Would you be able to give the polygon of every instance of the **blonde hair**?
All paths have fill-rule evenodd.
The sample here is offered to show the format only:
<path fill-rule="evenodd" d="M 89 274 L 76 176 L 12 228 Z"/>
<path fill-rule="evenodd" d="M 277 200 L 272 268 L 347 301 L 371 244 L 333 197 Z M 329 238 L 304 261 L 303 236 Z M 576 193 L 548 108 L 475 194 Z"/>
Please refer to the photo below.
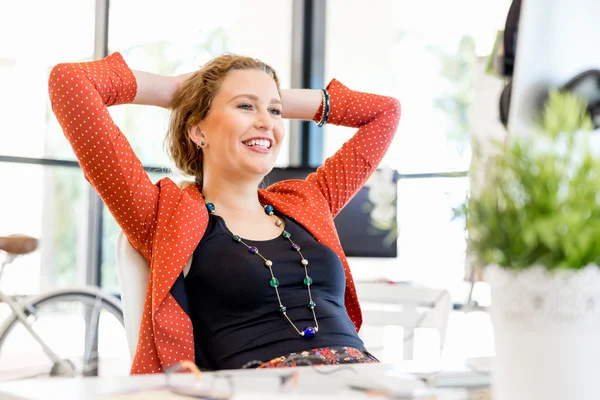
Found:
<path fill-rule="evenodd" d="M 192 75 L 184 82 L 173 97 L 171 104 L 172 112 L 170 118 L 168 133 L 165 139 L 167 151 L 182 174 L 195 177 L 198 184 L 202 184 L 203 170 L 203 152 L 190 138 L 188 132 L 190 128 L 198 124 L 208 115 L 213 100 L 229 72 L 235 70 L 257 70 L 266 72 L 275 82 L 280 93 L 279 79 L 276 72 L 272 67 L 261 61 L 249 57 L 227 54 L 213 59 Z"/>

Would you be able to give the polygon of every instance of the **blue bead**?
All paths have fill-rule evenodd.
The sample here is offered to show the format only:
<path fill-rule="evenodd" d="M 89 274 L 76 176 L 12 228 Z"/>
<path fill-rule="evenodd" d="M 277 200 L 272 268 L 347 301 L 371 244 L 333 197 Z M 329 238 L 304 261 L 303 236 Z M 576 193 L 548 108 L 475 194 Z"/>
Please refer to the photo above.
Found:
<path fill-rule="evenodd" d="M 270 215 L 272 214 L 274 210 L 273 206 L 269 205 L 266 205 L 264 208 L 264 209 L 266 213 L 266 214 Z"/>
<path fill-rule="evenodd" d="M 209 213 L 213 213 L 215 211 L 215 207 L 213 203 L 206 203 L 206 206 L 209 212 Z"/>
<path fill-rule="evenodd" d="M 249 253 L 256 254 L 258 253 L 258 249 L 254 246 L 252 246 L 248 248 Z"/>
<path fill-rule="evenodd" d="M 311 338 L 315 336 L 316 332 L 315 328 L 311 327 L 306 327 L 303 331 L 303 337 L 306 338 Z"/>

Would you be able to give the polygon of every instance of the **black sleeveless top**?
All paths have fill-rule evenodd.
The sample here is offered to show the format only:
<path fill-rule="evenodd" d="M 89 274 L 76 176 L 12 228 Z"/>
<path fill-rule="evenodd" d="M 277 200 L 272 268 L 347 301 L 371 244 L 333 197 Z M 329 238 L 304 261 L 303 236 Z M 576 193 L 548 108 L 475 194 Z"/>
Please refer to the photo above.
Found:
<path fill-rule="evenodd" d="M 244 245 L 232 240 L 232 234 L 221 217 L 211 214 L 206 233 L 194 252 L 191 268 L 184 281 L 191 311 L 196 354 L 202 354 L 210 360 L 202 360 L 203 364 L 209 363 L 218 369 L 231 369 L 240 368 L 250 361 L 267 361 L 279 356 L 310 349 L 324 347 L 347 346 L 363 350 L 364 346 L 346 311 L 344 304 L 345 278 L 342 264 L 336 253 L 325 245 L 319 243 L 300 225 L 285 216 L 280 216 L 285 222 L 285 230 L 291 234 L 291 239 L 300 246 L 304 256 L 309 262 L 307 267 L 308 275 L 312 278 L 311 293 L 316 306 L 315 310 L 320 330 L 313 338 L 307 339 L 300 336 L 279 310 L 275 289 L 268 284 L 271 278 L 269 270 L 258 255 L 250 253 Z M 287 314 L 300 331 L 309 326 L 314 326 L 312 313 L 308 307 L 309 298 L 307 289 L 303 282 L 305 276 L 299 253 L 291 248 L 291 243 L 281 235 L 274 239 L 263 241 L 244 240 L 248 245 L 256 246 L 264 257 L 273 261 L 273 274 L 279 281 L 279 291 L 282 303 L 287 309 Z M 197 357 L 196 363 L 201 366 Z"/>

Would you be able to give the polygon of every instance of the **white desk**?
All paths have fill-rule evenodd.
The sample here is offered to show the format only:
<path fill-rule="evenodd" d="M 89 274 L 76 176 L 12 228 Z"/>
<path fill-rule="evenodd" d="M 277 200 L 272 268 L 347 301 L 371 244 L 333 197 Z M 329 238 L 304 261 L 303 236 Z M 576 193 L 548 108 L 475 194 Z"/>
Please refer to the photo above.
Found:
<path fill-rule="evenodd" d="M 288 382 L 283 393 L 280 392 L 279 375 L 290 373 L 290 369 L 248 370 L 225 371 L 220 373 L 230 375 L 235 385 L 234 400 L 250 399 L 259 399 L 263 400 L 289 398 L 316 399 L 366 399 L 368 395 L 350 388 L 350 384 L 361 386 L 376 386 L 385 387 L 399 393 L 426 387 L 426 383 L 422 380 L 407 374 L 400 368 L 394 368 L 381 364 L 364 365 L 338 366 L 318 367 L 318 372 L 309 367 L 298 368 L 299 380 L 294 390 Z M 155 374 L 142 376 L 71 378 L 51 378 L 0 383 L 0 399 L 14 400 L 31 399 L 137 399 L 147 398 L 158 399 L 185 399 L 164 393 L 143 394 L 138 391 L 164 386 L 166 382 L 164 374 Z M 191 384 L 195 379 L 189 374 L 175 374 L 171 383 L 178 384 Z M 435 371 L 435 367 L 426 368 L 422 366 L 408 363 L 407 369 L 412 368 L 420 372 Z M 467 396 L 457 396 L 450 395 L 439 399 L 460 400 L 467 399 Z M 211 385 L 214 374 L 204 373 L 204 381 Z M 128 392 L 129 396 L 117 397 L 116 394 Z M 486 385 L 487 378 L 482 382 L 480 374 L 480 382 L 473 383 Z M 435 374 L 435 378 L 443 378 L 445 374 Z M 454 377 L 461 371 L 453 371 Z M 336 373 L 324 374 L 337 369 Z M 221 385 L 225 381 L 220 379 Z"/>

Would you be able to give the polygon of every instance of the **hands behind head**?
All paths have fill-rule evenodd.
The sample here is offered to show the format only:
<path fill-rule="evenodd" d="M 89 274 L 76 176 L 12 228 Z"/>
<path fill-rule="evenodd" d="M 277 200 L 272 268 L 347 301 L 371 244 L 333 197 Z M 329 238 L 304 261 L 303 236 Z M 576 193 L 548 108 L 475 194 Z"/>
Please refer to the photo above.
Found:
<path fill-rule="evenodd" d="M 190 73 L 186 73 L 174 76 L 173 77 L 174 83 L 175 81 L 176 90 L 178 90 L 185 81 L 194 74 L 197 72 L 188 72 Z"/>
<path fill-rule="evenodd" d="M 173 104 L 173 100 L 176 95 L 179 91 L 184 82 L 193 75 L 196 73 L 193 72 L 186 73 L 174 76 L 168 76 L 169 82 L 168 96 L 169 100 L 168 102 L 169 106 L 166 108 L 172 108 Z"/>

